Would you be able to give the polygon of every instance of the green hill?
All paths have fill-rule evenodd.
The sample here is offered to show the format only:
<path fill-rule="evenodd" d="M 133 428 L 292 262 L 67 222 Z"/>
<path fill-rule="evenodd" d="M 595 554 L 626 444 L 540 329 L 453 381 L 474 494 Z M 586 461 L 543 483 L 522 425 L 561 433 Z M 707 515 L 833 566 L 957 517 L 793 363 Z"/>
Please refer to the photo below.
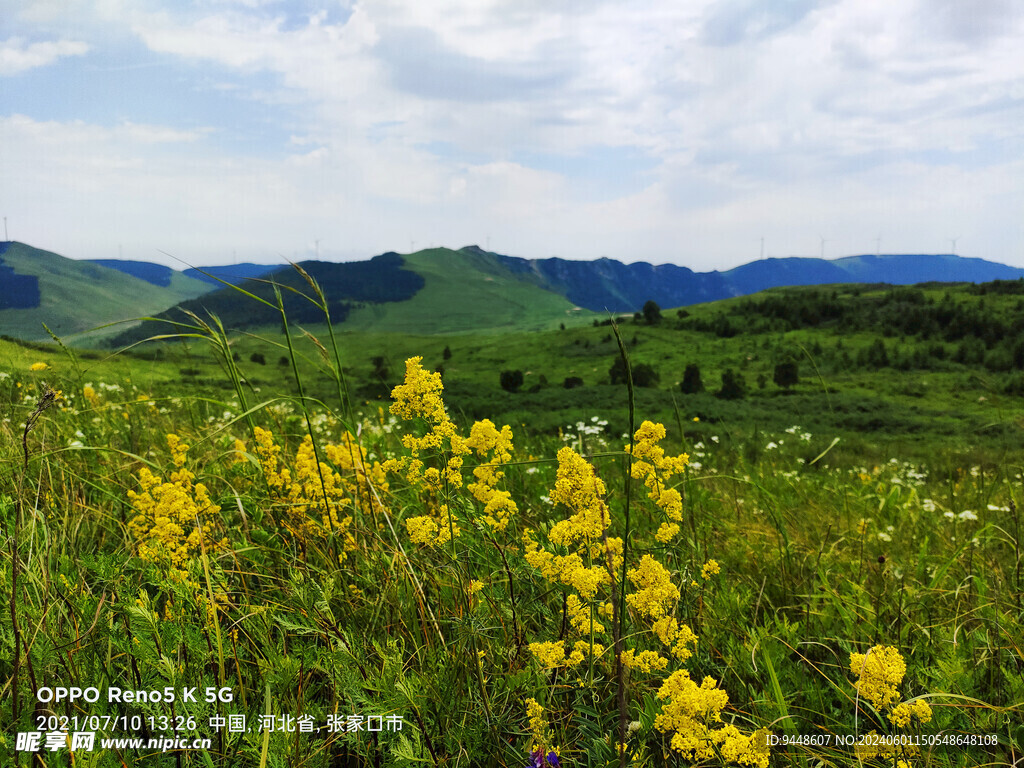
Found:
<path fill-rule="evenodd" d="M 534 275 L 512 272 L 495 255 L 471 248 L 456 251 L 444 248 L 419 251 L 405 257 L 406 268 L 424 277 L 424 286 L 408 301 L 391 304 L 367 304 L 353 309 L 343 326 L 346 331 L 408 332 L 413 328 L 417 334 L 461 333 L 488 330 L 535 330 L 557 328 L 559 324 L 591 313 L 575 308 L 568 299 L 543 287 L 541 280 Z"/>
<path fill-rule="evenodd" d="M 593 315 L 572 305 L 566 298 L 545 288 L 538 276 L 509 269 L 500 258 L 472 247 L 455 251 L 444 248 L 426 250 L 406 256 L 387 252 L 368 261 L 341 263 L 307 261 L 298 265 L 320 285 L 328 300 L 332 322 L 343 331 L 363 331 L 428 334 L 542 330 L 588 321 Z M 112 343 L 124 346 L 170 330 L 169 322 L 186 320 L 182 309 L 202 315 L 215 314 L 228 329 L 276 328 L 281 324 L 278 311 L 232 288 L 224 288 L 185 302 L 159 315 L 161 322 L 148 322 L 119 335 Z M 313 295 L 302 273 L 291 267 L 284 267 L 260 279 L 243 282 L 239 288 L 274 304 L 273 282 L 283 287 L 282 296 L 289 321 L 307 326 L 324 322 L 322 311 L 300 294 Z"/>
<path fill-rule="evenodd" d="M 74 260 L 17 242 L 10 242 L 0 254 L 0 269 L 4 270 L 3 279 L 11 295 L 0 297 L 0 328 L 4 334 L 28 340 L 48 339 L 43 323 L 60 336 L 77 334 L 107 323 L 158 313 L 182 301 L 203 294 L 207 289 L 204 283 L 177 272 L 173 273 L 168 286 L 160 287 L 117 270 L 87 262 Z"/>

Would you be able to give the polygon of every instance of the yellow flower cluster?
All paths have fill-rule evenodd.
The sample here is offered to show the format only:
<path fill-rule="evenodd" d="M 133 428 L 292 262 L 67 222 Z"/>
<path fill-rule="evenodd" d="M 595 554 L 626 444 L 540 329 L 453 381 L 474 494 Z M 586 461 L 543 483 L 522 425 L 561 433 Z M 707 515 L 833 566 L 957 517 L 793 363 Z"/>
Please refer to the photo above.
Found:
<path fill-rule="evenodd" d="M 897 688 L 902 681 L 906 671 L 906 665 L 898 650 L 890 646 L 875 645 L 867 654 L 850 653 L 850 668 L 852 673 L 858 677 L 857 689 L 860 695 L 871 703 L 878 711 L 889 710 L 900 698 Z"/>
<path fill-rule="evenodd" d="M 569 549 L 569 554 L 558 555 L 539 547 L 530 530 L 523 531 L 524 557 L 528 563 L 539 570 L 546 579 L 572 587 L 579 595 L 569 595 L 568 607 L 574 629 L 581 633 L 590 633 L 590 604 L 597 599 L 600 587 L 612 583 L 612 574 L 622 565 L 623 545 L 621 538 L 604 536 L 609 522 L 608 510 L 603 498 L 605 486 L 595 473 L 592 466 L 567 446 L 558 452 L 558 467 L 555 487 L 551 493 L 551 499 L 568 507 L 572 514 L 554 525 L 548 534 L 549 543 Z M 604 632 L 604 626 L 595 620 L 592 628 L 595 633 Z"/>
<path fill-rule="evenodd" d="M 655 721 L 655 727 L 664 732 L 674 732 L 670 741 L 672 749 L 683 754 L 685 758 L 696 762 L 716 759 L 716 749 L 727 763 L 765 768 L 769 765 L 768 732 L 761 730 L 747 736 L 734 726 L 715 727 L 721 720 L 721 712 L 728 703 L 728 694 L 718 687 L 717 681 L 707 676 L 698 687 L 686 670 L 679 670 L 667 678 L 656 695 L 660 699 L 667 699 Z"/>
<path fill-rule="evenodd" d="M 656 620 L 666 615 L 668 609 L 680 596 L 678 588 L 672 583 L 670 574 L 660 562 L 650 555 L 644 555 L 638 568 L 627 570 L 627 577 L 639 590 L 626 596 L 626 603 L 643 616 Z"/>
<path fill-rule="evenodd" d="M 668 521 L 662 523 L 655 535 L 658 542 L 667 543 L 679 532 L 679 523 L 682 519 L 682 497 L 678 490 L 664 486 L 672 477 L 682 472 L 689 463 L 689 456 L 684 453 L 674 457 L 665 455 L 664 450 L 658 443 L 666 437 L 665 426 L 645 420 L 634 434 L 634 442 L 632 446 L 624 446 L 627 452 L 632 451 L 633 459 L 631 474 L 634 479 L 642 479 L 648 490 L 648 496 L 668 516 Z"/>
<path fill-rule="evenodd" d="M 605 627 L 596 618 L 592 619 L 591 607 L 581 601 L 578 595 L 574 593 L 567 596 L 566 611 L 573 629 L 580 634 L 588 634 L 592 628 L 594 633 L 605 633 Z"/>
<path fill-rule="evenodd" d="M 565 650 L 563 642 L 536 642 L 528 644 L 529 650 L 540 663 L 542 667 L 549 668 L 561 667 L 565 661 Z"/>
<path fill-rule="evenodd" d="M 482 463 L 473 470 L 475 481 L 466 487 L 480 503 L 484 505 L 483 516 L 484 522 L 496 531 L 503 531 L 507 527 L 510 517 L 519 511 L 508 490 L 500 490 L 496 487 L 505 475 L 498 467 L 511 461 L 512 445 L 512 430 L 505 424 L 499 432 L 489 419 L 474 423 L 466 445 L 475 452 Z"/>
<path fill-rule="evenodd" d="M 565 647 L 562 642 L 544 642 L 530 643 L 528 647 L 530 651 L 543 668 L 574 667 L 579 666 L 591 653 L 595 658 L 603 653 L 605 649 L 601 643 L 593 642 L 593 648 L 588 640 L 579 640 L 574 643 L 573 648 L 567 656 Z"/>
<path fill-rule="evenodd" d="M 379 505 L 378 496 L 371 488 L 388 489 L 384 473 L 379 463 L 369 463 L 365 452 L 350 433 L 345 433 L 339 444 L 329 444 L 324 447 L 324 453 L 331 463 L 317 461 L 311 436 L 307 434 L 296 452 L 293 471 L 282 463 L 281 450 L 270 431 L 255 427 L 256 454 L 275 500 L 285 506 L 284 526 L 302 543 L 333 534 L 343 538 L 345 551 L 352 551 L 357 545 L 350 531 L 353 521 L 352 512 L 357 509 L 369 511 Z"/>
<path fill-rule="evenodd" d="M 168 434 L 166 438 L 174 467 L 167 483 L 144 466 L 139 470 L 138 477 L 141 491 L 128 490 L 134 514 L 128 525 L 129 532 L 135 540 L 139 557 L 144 560 L 166 563 L 173 569 L 184 575 L 191 560 L 199 556 L 204 547 L 210 552 L 227 546 L 226 538 L 216 543 L 210 537 L 214 527 L 212 521 L 218 514 L 221 508 L 211 501 L 207 487 L 201 483 L 194 483 L 194 475 L 185 465 L 189 447 L 175 434 Z"/>
<path fill-rule="evenodd" d="M 443 387 L 440 374 L 427 371 L 420 365 L 422 357 L 407 358 L 404 382 L 392 390 L 391 414 L 407 420 L 422 419 L 430 428 L 421 438 L 409 433 L 403 434 L 401 440 L 408 453 L 385 461 L 382 467 L 383 471 L 403 475 L 412 486 L 423 488 L 428 494 L 428 506 L 436 510 L 437 514 L 412 517 L 404 522 L 413 543 L 431 546 L 441 546 L 460 534 L 458 520 L 446 504 L 437 504 L 437 496 L 444 487 L 459 488 L 463 486 L 462 467 L 464 458 L 471 450 L 468 440 L 460 435 L 447 413 L 442 397 Z M 491 516 L 496 523 L 504 516 L 507 525 L 508 506 L 496 500 Z M 428 450 L 440 459 L 438 466 L 427 466 L 420 454 Z M 493 496 L 480 484 L 474 494 L 487 505 Z M 510 429 L 507 434 L 510 448 L 511 434 Z M 481 435 L 478 446 L 485 442 Z M 494 494 L 501 494 L 490 487 Z"/>
<path fill-rule="evenodd" d="M 670 616 L 666 616 L 654 622 L 651 629 L 663 644 L 670 647 L 672 655 L 682 663 L 691 657 L 693 653 L 689 646 L 693 645 L 695 650 L 698 639 L 688 625 L 680 625 L 676 619 Z"/>
<path fill-rule="evenodd" d="M 574 512 L 570 517 L 555 524 L 549 533 L 549 540 L 554 544 L 572 548 L 581 543 L 589 544 L 600 540 L 609 523 L 608 509 L 604 499 L 606 491 L 604 483 L 597 476 L 592 466 L 570 447 L 563 447 L 557 453 L 558 465 L 555 486 L 550 495 L 552 501 L 564 505 Z"/>
<path fill-rule="evenodd" d="M 901 697 L 898 687 L 902 682 L 906 671 L 906 663 L 896 647 L 876 645 L 865 654 L 851 653 L 850 660 L 851 672 L 858 677 L 857 687 L 859 694 L 870 702 L 880 713 L 890 709 L 888 717 L 893 724 L 900 728 L 908 728 L 913 718 L 917 719 L 919 723 L 929 722 L 932 717 L 931 707 L 923 700 L 898 703 Z"/>
<path fill-rule="evenodd" d="M 607 569 L 600 566 L 586 566 L 580 554 L 575 552 L 568 555 L 555 555 L 547 550 L 541 549 L 533 537 L 532 531 L 528 529 L 523 534 L 525 560 L 532 566 L 538 569 L 547 580 L 554 582 L 560 582 L 575 589 L 588 602 L 594 600 L 601 585 L 611 582 L 611 578 Z"/>
<path fill-rule="evenodd" d="M 722 571 L 719 564 L 715 559 L 710 559 L 702 566 L 702 579 L 707 580 L 713 575 L 718 574 Z"/>
<path fill-rule="evenodd" d="M 50 367 L 47 363 L 43 362 L 35 362 L 30 365 L 29 370 L 34 372 L 46 370 Z"/>
<path fill-rule="evenodd" d="M 527 698 L 525 702 L 529 721 L 529 726 L 532 737 L 531 752 L 546 752 L 552 740 L 549 726 L 544 717 L 544 708 L 534 698 Z"/>
<path fill-rule="evenodd" d="M 923 700 L 919 699 L 913 702 L 903 702 L 894 707 L 888 718 L 899 728 L 906 728 L 910 726 L 912 718 L 916 718 L 921 723 L 926 723 L 931 721 L 932 717 L 931 707 Z"/>
<path fill-rule="evenodd" d="M 621 657 L 622 663 L 625 667 L 631 670 L 639 670 L 645 673 L 650 673 L 653 671 L 663 671 L 667 666 L 669 660 L 654 651 L 644 650 L 637 653 L 631 649 L 623 652 Z"/>
<path fill-rule="evenodd" d="M 450 541 L 453 534 L 457 537 L 460 533 L 460 529 L 452 519 L 450 527 L 448 521 L 443 520 L 439 523 L 433 516 L 423 515 L 406 519 L 405 524 L 411 540 L 415 544 L 434 546 L 442 546 Z M 441 505 L 439 509 L 440 516 L 446 516 L 448 509 L 448 505 Z"/>
<path fill-rule="evenodd" d="M 470 450 L 448 415 L 442 397 L 443 388 L 440 373 L 426 371 L 420 364 L 422 357 L 413 357 L 406 360 L 406 371 L 404 383 L 395 387 L 391 394 L 393 401 L 389 412 L 399 417 L 410 420 L 420 418 L 430 426 L 429 431 L 421 437 L 407 433 L 402 435 L 402 442 L 410 454 L 385 461 L 383 469 L 387 472 L 403 473 L 412 485 L 423 485 L 436 494 L 444 483 L 456 488 L 461 487 L 463 482 L 461 471 L 464 457 Z M 425 463 L 420 457 L 421 451 L 447 452 L 447 459 L 443 468 L 425 468 Z"/>
<path fill-rule="evenodd" d="M 530 530 L 524 531 L 524 558 L 548 580 L 572 587 L 576 591 L 566 596 L 566 613 L 574 634 L 605 633 L 605 627 L 595 616 L 613 616 L 612 605 L 599 595 L 601 589 L 615 584 L 615 575 L 623 564 L 623 544 L 620 538 L 608 537 L 609 511 L 604 499 L 606 489 L 591 465 L 567 446 L 559 451 L 556 485 L 550 499 L 567 507 L 571 516 L 553 525 L 547 537 L 550 543 L 569 552 L 561 555 L 540 547 Z M 709 677 L 698 687 L 684 670 L 678 670 L 665 680 L 657 696 L 666 700 L 655 725 L 664 732 L 672 732 L 671 747 L 695 762 L 725 755 L 727 762 L 758 768 L 768 767 L 769 750 L 766 730 L 746 735 L 734 726 L 714 727 L 721 721 L 720 712 L 728 704 L 728 695 Z M 625 575 L 636 589 L 625 597 L 630 609 L 651 623 L 651 631 L 678 662 L 685 662 L 693 653 L 698 638 L 687 625 L 681 625 L 671 614 L 681 595 L 668 569 L 648 553 Z M 651 499 L 673 520 L 681 519 L 681 498 L 677 491 L 663 487 L 664 480 L 686 468 L 687 456 L 667 457 L 657 443 L 665 436 L 664 427 L 646 422 L 636 434 L 634 476 L 645 480 Z M 574 667 L 591 654 L 596 657 L 604 651 L 599 643 L 578 639 L 568 656 L 564 642 L 532 642 L 528 648 L 543 668 Z M 666 670 L 671 659 L 654 650 L 624 650 L 619 660 L 630 670 L 649 674 Z M 702 570 L 705 579 L 721 570 L 716 561 L 708 561 Z"/>
<path fill-rule="evenodd" d="M 101 403 L 99 395 L 91 385 L 87 384 L 83 386 L 83 396 L 92 408 L 98 408 Z"/>

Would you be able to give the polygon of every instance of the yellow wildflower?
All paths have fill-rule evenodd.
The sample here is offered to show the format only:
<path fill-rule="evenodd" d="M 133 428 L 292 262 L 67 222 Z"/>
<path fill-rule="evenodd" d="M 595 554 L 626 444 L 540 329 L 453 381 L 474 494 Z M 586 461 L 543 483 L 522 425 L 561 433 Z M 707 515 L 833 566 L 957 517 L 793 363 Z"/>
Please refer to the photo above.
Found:
<path fill-rule="evenodd" d="M 676 523 L 662 522 L 659 528 L 655 535 L 656 540 L 662 543 L 667 543 L 673 539 L 678 533 L 681 527 Z"/>
<path fill-rule="evenodd" d="M 218 515 L 220 507 L 212 503 L 206 485 L 193 482 L 195 475 L 185 466 L 188 447 L 176 434 L 167 434 L 166 439 L 175 469 L 170 475 L 169 482 L 165 482 L 145 467 L 140 469 L 138 475 L 141 491 L 128 490 L 134 513 L 127 528 L 136 540 L 139 557 L 144 560 L 168 562 L 172 568 L 183 574 L 190 561 L 201 553 L 204 547 L 209 551 L 223 548 L 227 543 L 226 538 L 216 543 L 211 537 L 213 526 L 212 519 Z"/>
<path fill-rule="evenodd" d="M 532 735 L 532 742 L 530 748 L 530 753 L 539 752 L 543 753 L 548 750 L 552 740 L 549 726 L 544 717 L 544 708 L 534 698 L 527 698 L 525 702 L 529 721 L 529 728 Z"/>
<path fill-rule="evenodd" d="M 719 574 L 721 569 L 719 564 L 715 559 L 710 559 L 702 566 L 702 578 L 707 581 L 711 575 Z"/>
<path fill-rule="evenodd" d="M 623 666 L 632 670 L 637 670 L 647 673 L 664 670 L 667 666 L 669 660 L 654 651 L 644 650 L 637 653 L 632 649 L 624 651 L 621 658 Z"/>
<path fill-rule="evenodd" d="M 633 479 L 643 479 L 650 499 L 663 510 L 669 519 L 677 522 L 682 519 L 682 497 L 678 490 L 664 487 L 665 482 L 683 471 L 689 462 L 689 456 L 684 453 L 674 457 L 666 456 L 664 450 L 658 443 L 667 435 L 663 424 L 644 421 L 634 435 L 634 444 L 624 448 L 633 454 L 632 475 Z"/>
<path fill-rule="evenodd" d="M 595 618 L 592 622 L 591 612 L 588 605 L 585 605 L 576 594 L 571 594 L 567 597 L 566 610 L 572 627 L 578 634 L 588 634 L 591 630 L 595 633 L 604 633 L 605 627 Z"/>
<path fill-rule="evenodd" d="M 906 664 L 896 647 L 877 645 L 868 650 L 868 654 L 850 653 L 850 669 L 858 678 L 858 693 L 880 711 L 888 710 L 901 698 L 897 688 L 902 681 L 906 671 Z"/>
<path fill-rule="evenodd" d="M 474 423 L 465 445 L 476 452 L 480 460 L 486 462 L 490 456 L 490 463 L 482 463 L 473 470 L 475 481 L 467 486 L 469 490 L 478 501 L 484 505 L 483 516 L 484 522 L 494 530 L 501 531 L 507 527 L 510 517 L 517 513 L 518 509 L 509 492 L 495 488 L 505 475 L 498 467 L 511 460 L 512 442 L 512 433 L 509 425 L 504 425 L 500 433 L 489 419 Z"/>
<path fill-rule="evenodd" d="M 608 508 L 604 501 L 605 485 L 597 476 L 592 466 L 570 447 L 563 447 L 557 454 L 558 464 L 555 487 L 551 493 L 552 501 L 564 505 L 574 512 L 570 517 L 555 524 L 549 533 L 549 540 L 554 544 L 572 548 L 576 545 L 599 540 L 609 522 Z"/>
<path fill-rule="evenodd" d="M 652 555 L 643 555 L 639 568 L 627 570 L 627 576 L 632 583 L 638 587 L 638 591 L 626 596 L 626 602 L 641 614 L 652 619 L 658 619 L 665 615 L 668 607 L 680 597 L 679 590 L 671 581 L 669 572 Z"/>
<path fill-rule="evenodd" d="M 604 650 L 604 646 L 599 643 L 595 642 L 592 648 L 589 641 L 585 640 L 580 640 L 575 642 L 573 649 L 566 659 L 565 664 L 569 667 L 575 667 L 582 663 L 588 655 L 599 656 Z"/>
<path fill-rule="evenodd" d="M 657 693 L 657 698 L 669 700 L 662 706 L 662 712 L 655 718 L 655 727 L 664 732 L 674 732 L 670 742 L 672 749 L 682 753 L 688 760 L 699 761 L 714 759 L 714 749 L 710 734 L 711 727 L 721 720 L 720 712 L 728 703 L 728 694 L 718 687 L 717 681 L 707 676 L 699 686 L 692 680 L 687 670 L 678 670 L 667 678 Z"/>
<path fill-rule="evenodd" d="M 564 645 L 560 642 L 537 642 L 535 643 L 530 643 L 528 647 L 530 651 L 543 667 L 552 668 L 562 666 L 565 662 L 565 650 Z"/>
<path fill-rule="evenodd" d="M 931 707 L 924 701 L 919 699 L 911 703 L 904 702 L 895 706 L 889 716 L 890 721 L 899 728 L 907 728 L 910 724 L 912 718 L 917 718 L 919 723 L 926 723 L 931 721 L 932 717 Z"/>
<path fill-rule="evenodd" d="M 95 389 L 89 384 L 83 385 L 83 395 L 92 408 L 97 408 L 100 406 L 100 398 Z"/>
<path fill-rule="evenodd" d="M 369 464 L 365 453 L 349 433 L 344 433 L 340 444 L 327 444 L 322 452 L 335 466 L 318 460 L 311 435 L 306 434 L 295 455 L 294 471 L 283 465 L 280 448 L 269 431 L 256 426 L 254 433 L 256 439 L 255 454 L 260 463 L 274 499 L 286 508 L 283 523 L 301 544 L 309 540 L 334 535 L 343 538 L 345 553 L 354 550 L 357 544 L 350 531 L 353 521 L 352 513 L 357 509 L 366 510 L 379 508 L 378 494 L 370 491 L 371 486 L 387 490 L 384 473 L 379 463 Z"/>
<path fill-rule="evenodd" d="M 29 370 L 33 372 L 46 370 L 50 367 L 47 363 L 43 362 L 36 362 L 30 365 Z"/>

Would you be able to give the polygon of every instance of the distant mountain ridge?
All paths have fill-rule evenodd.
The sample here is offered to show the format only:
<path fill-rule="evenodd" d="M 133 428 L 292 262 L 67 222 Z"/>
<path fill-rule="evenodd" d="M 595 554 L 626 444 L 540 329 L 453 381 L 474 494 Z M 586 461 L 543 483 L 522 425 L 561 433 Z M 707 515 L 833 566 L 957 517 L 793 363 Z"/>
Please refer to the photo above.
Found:
<path fill-rule="evenodd" d="M 259 277 L 282 268 L 280 264 L 269 265 L 246 262 L 238 264 L 181 269 L 180 274 L 210 285 L 209 291 L 222 287 L 224 282 L 237 285 L 248 279 Z M 135 260 L 109 259 L 94 259 L 87 262 L 117 270 L 161 287 L 170 287 L 173 276 L 179 271 L 161 264 Z"/>
<path fill-rule="evenodd" d="M 997 263 L 947 254 L 911 254 L 907 255 L 860 255 L 831 260 L 797 257 L 763 259 L 728 270 L 699 273 L 677 265 L 654 265 L 644 262 L 628 264 L 605 258 L 587 262 L 553 258 L 534 260 L 500 256 L 511 270 L 532 273 L 540 277 L 546 287 L 564 295 L 579 306 L 595 311 L 638 311 L 648 299 L 664 307 L 682 306 L 750 294 L 774 287 L 839 283 L 884 283 L 904 285 L 925 282 L 986 282 L 998 279 L 1011 280 L 1024 277 L 1024 270 Z M 462 249 L 480 251 L 475 245 Z"/>
<path fill-rule="evenodd" d="M 860 255 L 831 260 L 797 257 L 764 259 L 722 271 L 699 272 L 675 264 L 625 263 L 607 258 L 585 261 L 558 258 L 528 259 L 497 254 L 472 245 L 458 249 L 436 248 L 405 255 L 389 252 L 364 261 L 342 263 L 309 261 L 299 263 L 324 288 L 333 321 L 352 331 L 379 331 L 429 334 L 491 329 L 529 330 L 590 321 L 590 313 L 637 312 L 649 299 L 668 309 L 746 295 L 775 287 L 846 283 L 982 282 L 1024 279 L 1024 269 L 950 254 Z M 0 242 L 0 332 L 28 339 L 45 338 L 42 322 L 63 335 L 130 318 L 153 314 L 171 322 L 185 318 L 181 310 L 216 313 L 228 328 L 246 328 L 278 323 L 277 313 L 217 280 L 236 285 L 273 303 L 272 281 L 288 288 L 283 295 L 289 317 L 306 324 L 320 322 L 320 311 L 296 292 L 309 293 L 309 285 L 290 265 L 235 264 L 180 271 L 158 264 L 122 260 L 75 261 L 22 244 Z M 158 333 L 152 323 L 121 336 L 124 343 Z"/>

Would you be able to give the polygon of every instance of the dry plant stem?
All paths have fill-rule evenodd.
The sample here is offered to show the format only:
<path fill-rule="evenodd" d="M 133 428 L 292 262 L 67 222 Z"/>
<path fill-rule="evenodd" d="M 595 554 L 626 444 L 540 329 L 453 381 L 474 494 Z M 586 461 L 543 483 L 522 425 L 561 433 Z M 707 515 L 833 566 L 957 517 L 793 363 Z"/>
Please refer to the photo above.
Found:
<path fill-rule="evenodd" d="M 625 525 L 623 537 L 623 557 L 619 599 L 613 602 L 613 630 L 615 651 L 617 691 L 619 714 L 619 745 L 626 744 L 626 726 L 628 717 L 624 673 L 621 656 L 623 652 L 622 642 L 625 626 L 625 597 L 630 529 L 630 506 L 633 452 L 633 438 L 635 430 L 635 410 L 634 389 L 630 364 L 617 324 L 612 320 L 612 328 L 626 369 L 628 397 L 630 450 L 627 456 L 627 470 L 625 476 Z M 620 768 L 626 768 L 626 751 L 621 746 L 618 750 Z M 607 549 L 607 534 L 604 535 Z"/>
<path fill-rule="evenodd" d="M 13 719 L 17 721 L 19 713 L 18 679 L 21 665 L 21 649 L 22 641 L 17 609 L 18 581 L 20 561 L 20 531 L 23 514 L 23 503 L 24 485 L 29 463 L 28 437 L 43 412 L 55 403 L 60 393 L 52 389 L 44 382 L 42 386 L 43 391 L 33 411 L 26 420 L 22 441 L 24 461 L 17 494 L 11 544 L 12 566 L 10 609 L 14 647 L 11 682 Z M 35 678 L 26 646 L 26 659 L 29 669 L 30 677 Z"/>
<path fill-rule="evenodd" d="M 14 649 L 14 656 L 12 662 L 11 692 L 12 696 L 12 714 L 14 722 L 18 722 L 19 712 L 18 680 L 20 669 L 20 659 L 21 635 L 17 612 L 17 603 L 19 564 L 19 544 L 20 524 L 22 516 L 22 497 L 24 486 L 24 473 L 19 480 L 19 487 L 16 495 L 15 516 L 13 526 L 11 549 L 12 567 L 12 578 L 9 608 L 11 619 Z M 27 469 L 27 455 L 26 457 L 26 471 Z"/>
<path fill-rule="evenodd" d="M 275 284 L 274 289 L 277 306 L 281 316 L 284 333 L 287 343 L 290 357 L 299 395 L 299 402 L 303 412 L 314 455 L 317 470 L 327 514 L 326 515 L 331 533 L 330 546 L 330 552 L 333 566 L 337 568 L 338 558 L 331 506 L 326 490 L 326 486 L 321 465 L 321 459 L 316 441 L 313 437 L 313 430 L 305 397 L 301 379 L 295 359 L 295 353 L 289 329 L 287 317 L 283 304 L 283 299 L 279 287 Z"/>

